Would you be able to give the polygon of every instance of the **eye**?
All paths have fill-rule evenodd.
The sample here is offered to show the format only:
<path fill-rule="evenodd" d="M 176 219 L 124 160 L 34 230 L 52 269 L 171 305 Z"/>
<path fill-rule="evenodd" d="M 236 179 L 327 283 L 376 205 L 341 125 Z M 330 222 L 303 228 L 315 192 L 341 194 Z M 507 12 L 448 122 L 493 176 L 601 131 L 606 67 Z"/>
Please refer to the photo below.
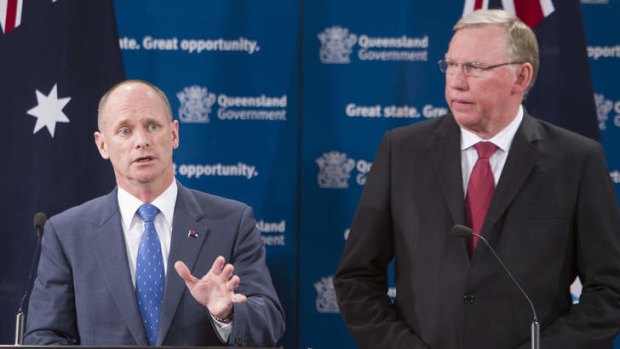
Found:
<path fill-rule="evenodd" d="M 470 62 L 467 62 L 462 64 L 463 69 L 466 74 L 470 74 L 479 72 L 479 69 L 474 64 Z"/>
<path fill-rule="evenodd" d="M 121 128 L 116 133 L 121 136 L 126 136 L 130 134 L 131 132 L 129 128 L 125 127 Z"/>
<path fill-rule="evenodd" d="M 447 69 L 451 70 L 451 71 L 457 68 L 458 65 L 459 64 L 451 61 L 446 61 L 446 65 Z"/>
<path fill-rule="evenodd" d="M 158 124 L 152 123 L 148 125 L 149 130 L 151 131 L 155 131 L 159 129 L 160 127 L 160 125 Z"/>

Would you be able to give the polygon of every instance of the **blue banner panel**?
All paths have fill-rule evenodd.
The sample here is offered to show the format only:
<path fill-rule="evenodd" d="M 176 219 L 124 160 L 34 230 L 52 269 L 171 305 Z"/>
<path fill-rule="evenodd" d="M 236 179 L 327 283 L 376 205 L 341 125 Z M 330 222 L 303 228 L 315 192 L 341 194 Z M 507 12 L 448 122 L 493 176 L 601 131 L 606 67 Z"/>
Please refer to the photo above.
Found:
<path fill-rule="evenodd" d="M 582 0 L 582 10 L 586 32 L 587 49 L 594 90 L 594 98 L 596 105 L 599 129 L 601 133 L 601 140 L 606 151 L 607 159 L 611 177 L 616 185 L 616 193 L 620 200 L 620 89 L 617 85 L 617 78 L 620 74 L 620 28 L 612 23 L 616 23 L 620 15 L 620 2 L 616 0 Z"/>
<path fill-rule="evenodd" d="M 298 122 L 297 118 L 298 74 L 298 3 L 289 0 L 251 1 L 174 1 L 138 1 L 116 1 L 119 38 L 128 78 L 138 78 L 153 82 L 165 91 L 180 125 L 180 147 L 174 155 L 176 178 L 189 187 L 246 202 L 255 209 L 258 226 L 267 249 L 269 266 L 274 283 L 285 309 L 287 331 L 281 343 L 287 347 L 294 347 L 296 342 L 297 206 Z"/>
<path fill-rule="evenodd" d="M 620 15 L 620 0 L 582 0 L 582 11 L 586 34 L 587 50 L 592 78 L 599 130 L 601 134 L 601 140 L 605 150 L 611 178 L 615 184 L 616 194 L 620 201 L 620 89 L 617 84 L 617 79 L 620 75 L 620 29 L 616 24 Z M 620 349 L 620 335 L 614 343 L 614 349 Z"/>
<path fill-rule="evenodd" d="M 444 77 L 438 68 L 437 61 L 443 57 L 452 33 L 451 27 L 461 14 L 462 8 L 448 8 L 438 3 L 391 0 L 386 2 L 354 1 L 318 1 L 304 2 L 303 15 L 303 60 L 301 175 L 300 286 L 300 348 L 351 348 L 356 347 L 339 316 L 332 281 L 348 232 L 349 226 L 380 140 L 386 130 L 442 115 L 448 111 L 443 95 Z"/>

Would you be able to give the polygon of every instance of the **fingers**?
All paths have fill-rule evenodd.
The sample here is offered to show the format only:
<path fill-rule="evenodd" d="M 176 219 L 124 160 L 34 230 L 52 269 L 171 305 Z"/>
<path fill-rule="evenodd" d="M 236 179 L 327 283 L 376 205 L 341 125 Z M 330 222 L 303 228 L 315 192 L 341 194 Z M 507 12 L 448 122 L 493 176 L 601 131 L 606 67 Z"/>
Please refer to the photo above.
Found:
<path fill-rule="evenodd" d="M 217 275 L 217 276 L 221 275 L 223 267 L 224 267 L 225 261 L 224 257 L 220 256 L 218 256 L 213 263 L 213 264 L 210 271 L 213 275 Z"/>
<path fill-rule="evenodd" d="M 247 297 L 245 295 L 239 294 L 233 294 L 232 298 L 232 302 L 235 303 L 243 303 L 247 301 Z"/>
<path fill-rule="evenodd" d="M 233 274 L 234 270 L 234 268 L 232 264 L 226 264 L 226 265 L 223 269 L 221 274 L 220 275 L 220 279 L 224 282 L 226 282 L 230 280 Z"/>
<path fill-rule="evenodd" d="M 226 264 L 224 257 L 218 256 L 215 260 L 211 268 L 210 273 L 218 277 L 220 281 L 225 283 L 229 281 L 233 275 L 234 270 L 234 266 L 231 264 Z"/>
<path fill-rule="evenodd" d="M 239 286 L 240 282 L 240 280 L 239 276 L 235 275 L 233 276 L 232 276 L 228 282 L 227 287 L 228 285 L 229 290 L 233 291 L 235 289 Z"/>
<path fill-rule="evenodd" d="M 197 280 L 191 273 L 187 266 L 186 266 L 184 262 L 180 261 L 177 261 L 174 265 L 176 271 L 180 277 L 184 280 L 186 284 L 192 284 L 196 282 Z"/>

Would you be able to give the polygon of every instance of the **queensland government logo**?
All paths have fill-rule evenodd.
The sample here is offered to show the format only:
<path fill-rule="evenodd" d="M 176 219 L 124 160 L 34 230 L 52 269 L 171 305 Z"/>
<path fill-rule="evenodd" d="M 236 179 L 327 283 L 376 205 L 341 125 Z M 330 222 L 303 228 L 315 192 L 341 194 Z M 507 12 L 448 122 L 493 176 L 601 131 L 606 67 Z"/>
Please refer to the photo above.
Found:
<path fill-rule="evenodd" d="M 178 117 L 181 122 L 186 123 L 209 123 L 212 110 L 216 109 L 217 119 L 227 121 L 286 121 L 287 95 L 277 96 L 267 96 L 263 94 L 256 96 L 232 96 L 224 94 L 219 94 L 212 93 L 205 87 L 196 85 L 192 85 L 177 93 L 177 97 L 180 103 L 178 110 Z"/>
<path fill-rule="evenodd" d="M 216 100 L 216 95 L 213 93 L 209 93 L 206 87 L 202 87 L 197 85 L 193 85 L 185 88 L 181 92 L 177 93 L 177 98 L 179 99 L 180 105 L 178 111 L 179 118 L 182 122 L 191 123 L 209 123 L 209 114 L 211 113 L 212 107 Z"/>
<path fill-rule="evenodd" d="M 596 107 L 597 113 L 597 117 L 600 130 L 606 130 L 608 121 L 610 118 L 610 113 L 614 113 L 616 114 L 611 116 L 613 123 L 616 127 L 620 127 L 620 101 L 614 101 L 606 98 L 604 94 L 595 93 L 594 96 Z"/>
<path fill-rule="evenodd" d="M 321 42 L 320 55 L 321 62 L 325 63 L 340 64 L 346 64 L 350 63 L 350 55 L 357 40 L 357 34 L 349 33 L 349 29 L 338 26 L 332 26 L 334 27 L 327 28 L 322 32 L 318 34 L 318 37 Z"/>
<path fill-rule="evenodd" d="M 349 31 L 349 29 L 337 25 L 326 28 L 321 32 L 317 36 L 321 43 L 319 54 L 321 62 L 325 64 L 347 64 L 351 62 L 351 54 L 355 51 L 359 60 L 366 61 L 428 61 L 429 36 L 425 35 L 418 37 L 411 37 L 407 35 L 402 35 L 390 37 L 381 37 L 365 34 L 358 35 Z M 356 45 L 360 47 L 354 51 Z"/>
<path fill-rule="evenodd" d="M 357 161 L 348 157 L 346 153 L 335 151 L 330 151 L 315 159 L 320 171 L 317 176 L 317 181 L 320 188 L 333 189 L 345 189 L 349 188 L 349 181 L 353 169 L 356 169 L 355 182 L 359 185 L 364 185 L 373 163 L 362 159 Z"/>
<path fill-rule="evenodd" d="M 327 277 L 323 277 L 318 281 L 314 283 L 314 285 L 317 295 L 315 302 L 316 306 L 316 310 L 320 313 L 339 313 L 339 309 L 337 303 L 336 296 L 333 284 L 333 276 L 329 276 Z"/>
<path fill-rule="evenodd" d="M 351 170 L 355 167 L 355 161 L 347 157 L 346 153 L 342 153 L 335 151 L 330 151 L 332 152 L 325 153 L 320 157 L 316 159 L 316 162 L 319 167 L 319 173 L 317 177 L 318 183 L 321 188 L 340 189 L 345 189 L 349 187 L 348 181 L 350 177 Z"/>

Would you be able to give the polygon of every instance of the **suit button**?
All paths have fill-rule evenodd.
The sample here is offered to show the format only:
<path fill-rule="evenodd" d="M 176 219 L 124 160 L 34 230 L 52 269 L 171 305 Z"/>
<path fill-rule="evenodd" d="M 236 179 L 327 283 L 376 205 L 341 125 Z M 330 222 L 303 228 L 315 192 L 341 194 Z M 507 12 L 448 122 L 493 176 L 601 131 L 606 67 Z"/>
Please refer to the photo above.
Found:
<path fill-rule="evenodd" d="M 470 294 L 466 294 L 465 296 L 464 294 L 464 303 L 467 304 L 471 304 L 475 303 L 475 296 Z"/>

